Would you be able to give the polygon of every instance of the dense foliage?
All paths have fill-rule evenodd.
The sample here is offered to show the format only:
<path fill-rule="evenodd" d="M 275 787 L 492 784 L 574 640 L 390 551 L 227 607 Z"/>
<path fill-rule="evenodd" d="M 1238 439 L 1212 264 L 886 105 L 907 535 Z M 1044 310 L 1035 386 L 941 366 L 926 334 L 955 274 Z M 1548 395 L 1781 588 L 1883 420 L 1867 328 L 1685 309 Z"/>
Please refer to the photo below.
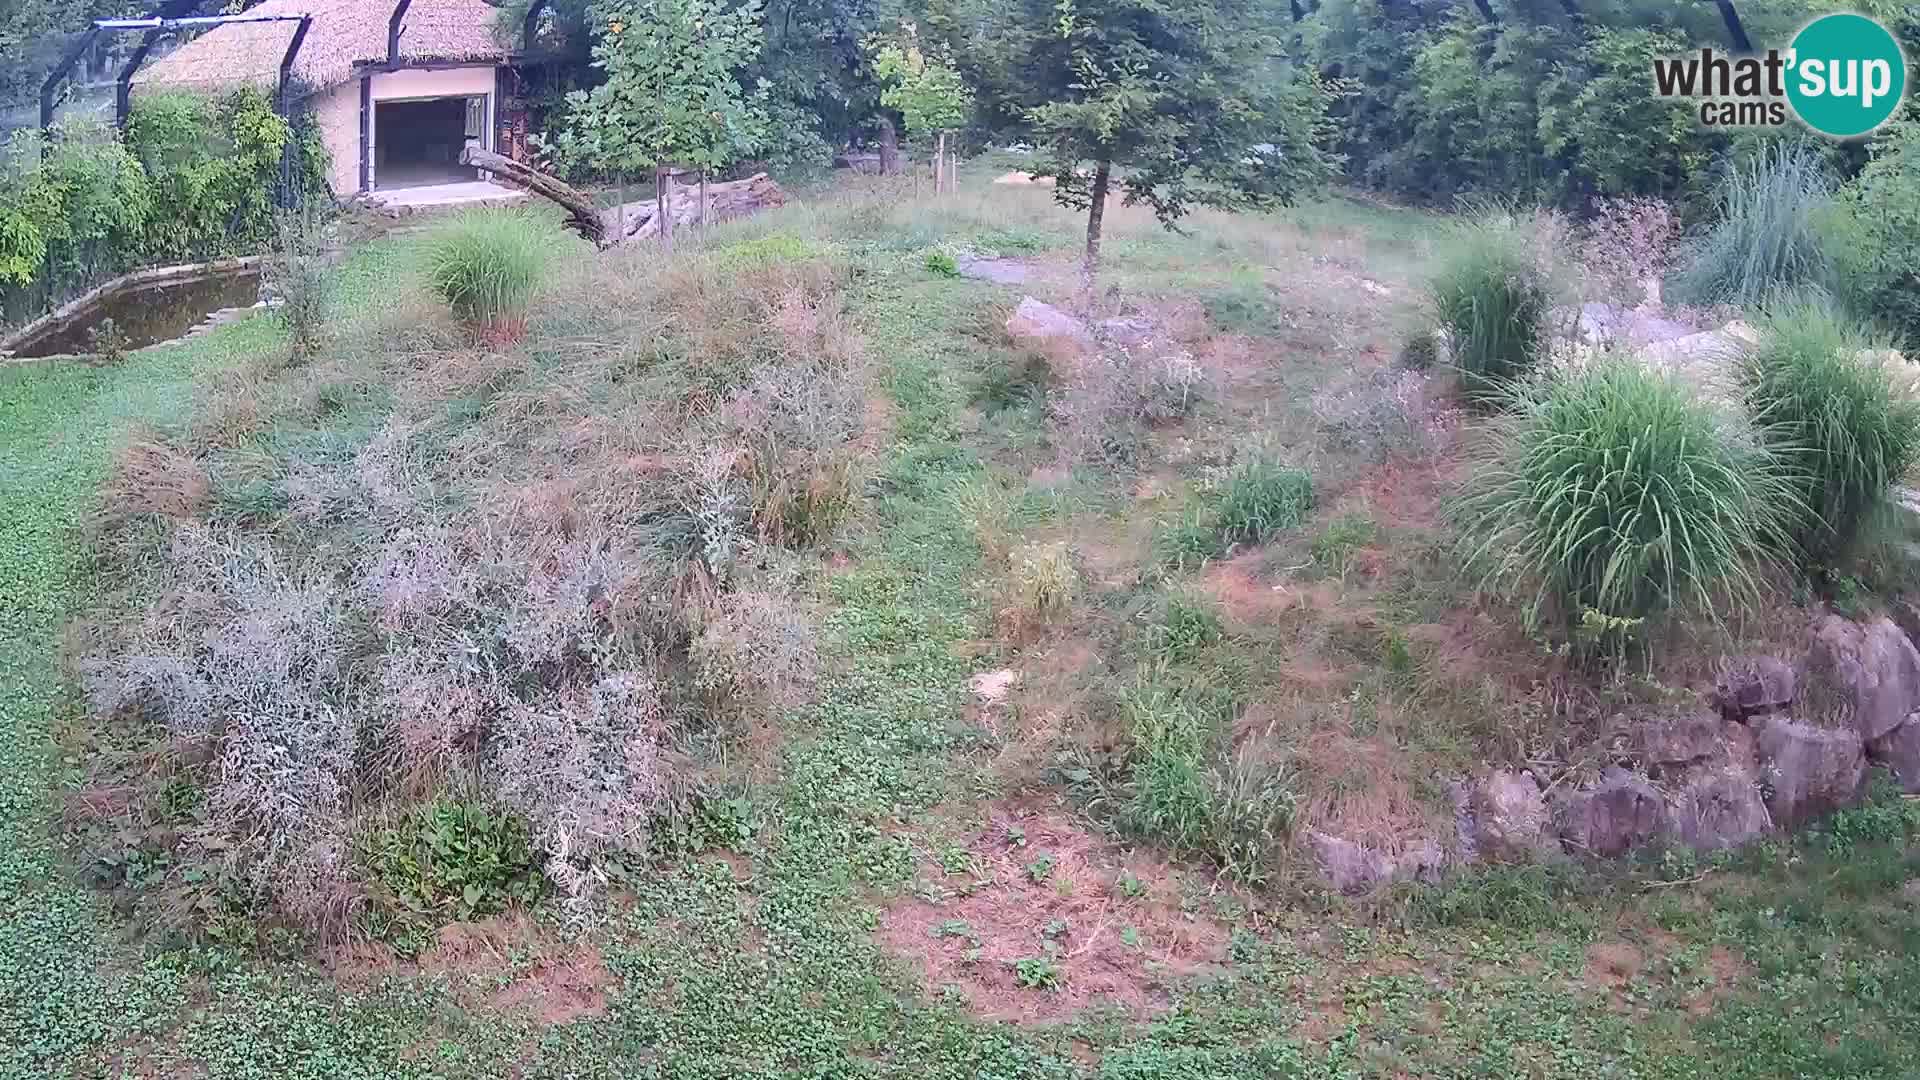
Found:
<path fill-rule="evenodd" d="M 136 101 L 124 133 L 78 124 L 60 130 L 49 143 L 33 130 L 17 133 L 0 152 L 0 303 L 8 320 L 26 317 L 103 278 L 141 265 L 204 259 L 264 248 L 274 233 L 274 199 L 285 152 L 293 146 L 295 186 L 308 195 L 323 191 L 324 151 L 313 138 L 298 138 L 260 90 L 245 87 L 219 99 L 182 95 L 144 95 Z"/>

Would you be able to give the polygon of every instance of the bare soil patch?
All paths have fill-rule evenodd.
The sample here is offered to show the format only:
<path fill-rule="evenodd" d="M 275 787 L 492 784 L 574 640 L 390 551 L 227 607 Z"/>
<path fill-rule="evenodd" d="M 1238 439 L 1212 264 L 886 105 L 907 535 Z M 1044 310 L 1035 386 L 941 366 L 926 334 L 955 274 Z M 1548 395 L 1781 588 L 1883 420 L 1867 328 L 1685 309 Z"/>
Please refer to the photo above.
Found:
<path fill-rule="evenodd" d="M 617 977 L 607 969 L 598 949 L 587 943 L 555 943 L 524 916 L 508 915 L 477 922 L 453 923 L 441 929 L 433 945 L 420 956 L 419 971 L 449 976 L 461 996 L 495 1009 L 525 1011 L 544 1026 L 605 1014 L 609 994 L 617 987 Z"/>
<path fill-rule="evenodd" d="M 987 824 L 964 842 L 970 866 L 956 875 L 935 861 L 923 866 L 923 875 L 946 893 L 937 903 L 921 896 L 903 897 L 883 911 L 878 935 L 886 950 L 917 964 L 931 989 L 954 987 L 974 1012 L 988 1019 L 1035 1025 L 1058 1022 L 1101 1002 L 1138 1016 L 1167 1009 L 1171 984 L 1224 959 L 1228 928 L 1180 908 L 1173 870 L 1154 858 L 1122 851 L 1053 810 L 1013 807 L 990 811 Z M 1024 960 L 1031 970 L 1050 967 L 1052 987 L 1023 985 L 1018 966 Z"/>

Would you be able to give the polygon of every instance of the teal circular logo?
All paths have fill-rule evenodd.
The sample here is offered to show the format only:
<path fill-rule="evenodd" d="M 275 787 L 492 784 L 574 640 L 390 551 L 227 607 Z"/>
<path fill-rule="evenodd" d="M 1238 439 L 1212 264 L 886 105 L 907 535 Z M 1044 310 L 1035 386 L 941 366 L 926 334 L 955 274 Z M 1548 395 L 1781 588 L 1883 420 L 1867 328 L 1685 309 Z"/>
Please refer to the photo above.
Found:
<path fill-rule="evenodd" d="M 1865 135 L 1887 121 L 1898 107 L 1906 86 L 1906 61 L 1896 37 L 1877 22 L 1862 15 L 1842 13 L 1819 17 L 1802 28 L 1791 45 L 1786 89 L 1789 103 L 1803 122 L 1818 132 L 1841 138 Z"/>

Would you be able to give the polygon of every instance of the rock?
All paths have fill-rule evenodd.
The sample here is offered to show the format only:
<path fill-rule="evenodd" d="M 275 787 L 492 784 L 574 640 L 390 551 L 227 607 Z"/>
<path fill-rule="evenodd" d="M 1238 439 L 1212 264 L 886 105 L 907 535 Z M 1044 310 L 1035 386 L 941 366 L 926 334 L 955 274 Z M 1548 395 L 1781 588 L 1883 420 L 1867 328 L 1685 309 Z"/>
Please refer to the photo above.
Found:
<path fill-rule="evenodd" d="M 1057 308 L 1030 297 L 1024 297 L 1006 324 L 1007 333 L 1017 341 L 1045 346 L 1057 343 L 1065 343 L 1077 349 L 1092 349 L 1095 340 L 1083 321 Z"/>
<path fill-rule="evenodd" d="M 1773 656 L 1758 655 L 1727 659 L 1708 697 L 1728 719 L 1745 720 L 1755 715 L 1784 709 L 1793 703 L 1799 685 L 1794 668 L 1785 661 Z"/>
<path fill-rule="evenodd" d="M 1024 283 L 1030 275 L 1031 267 L 1026 263 L 1016 259 L 1004 258 L 984 258 L 964 257 L 955 261 L 958 272 L 965 277 L 993 282 L 999 284 L 1015 284 Z"/>
<path fill-rule="evenodd" d="M 1541 791 L 1530 773 L 1495 770 L 1473 787 L 1469 794 L 1467 809 L 1471 822 L 1472 850 L 1485 859 L 1504 862 L 1524 862 L 1559 856 L 1562 852 L 1551 827 L 1551 818 Z"/>
<path fill-rule="evenodd" d="M 1853 723 L 1862 741 L 1873 741 L 1889 734 L 1920 706 L 1920 653 L 1895 623 L 1883 617 L 1863 626 L 1836 615 L 1827 615 L 1813 624 L 1808 679 L 1837 695 L 1837 703 L 1850 710 Z"/>
<path fill-rule="evenodd" d="M 1674 838 L 1694 851 L 1709 852 L 1736 848 L 1770 831 L 1773 823 L 1751 768 L 1741 763 L 1731 762 L 1690 769 L 1674 788 L 1669 810 Z"/>
<path fill-rule="evenodd" d="M 1865 745 L 1871 761 L 1885 764 L 1906 794 L 1920 794 L 1920 714 L 1915 714 L 1893 731 Z"/>
<path fill-rule="evenodd" d="M 1735 732 L 1728 732 L 1729 721 L 1719 714 L 1708 711 L 1699 711 L 1683 715 L 1650 718 L 1641 722 L 1632 734 L 1631 745 L 1638 759 L 1657 775 L 1702 763 L 1723 763 L 1735 755 L 1730 739 L 1738 738 L 1745 742 L 1745 730 L 1734 723 Z"/>
<path fill-rule="evenodd" d="M 1863 742 L 1857 732 L 1847 729 L 1820 727 L 1779 715 L 1767 716 L 1755 731 L 1755 747 L 1760 766 L 1759 777 L 1766 795 L 1766 805 L 1775 823 L 1786 829 L 1796 829 L 1825 814 L 1857 803 L 1863 794 L 1866 774 Z"/>
<path fill-rule="evenodd" d="M 1920 605 L 1908 599 L 1902 598 L 1889 601 L 1888 605 L 1890 617 L 1910 641 L 1920 641 Z"/>
<path fill-rule="evenodd" d="M 1315 830 L 1308 833 L 1308 841 L 1319 861 L 1326 880 L 1339 892 L 1349 895 L 1363 894 L 1390 883 L 1406 879 L 1435 880 L 1444 860 L 1438 845 L 1429 839 L 1424 839 L 1411 846 L 1397 857 L 1341 837 Z"/>
<path fill-rule="evenodd" d="M 995 671 L 978 673 L 969 679 L 969 687 L 980 700 L 983 705 L 995 705 L 1001 702 L 1020 681 L 1019 673 L 1011 669 L 1002 669 Z"/>
<path fill-rule="evenodd" d="M 1661 836 L 1667 820 L 1663 798 L 1645 777 L 1615 766 L 1607 769 L 1594 787 L 1577 791 L 1562 801 L 1557 808 L 1557 831 L 1570 849 L 1596 857 L 1617 857 Z"/>

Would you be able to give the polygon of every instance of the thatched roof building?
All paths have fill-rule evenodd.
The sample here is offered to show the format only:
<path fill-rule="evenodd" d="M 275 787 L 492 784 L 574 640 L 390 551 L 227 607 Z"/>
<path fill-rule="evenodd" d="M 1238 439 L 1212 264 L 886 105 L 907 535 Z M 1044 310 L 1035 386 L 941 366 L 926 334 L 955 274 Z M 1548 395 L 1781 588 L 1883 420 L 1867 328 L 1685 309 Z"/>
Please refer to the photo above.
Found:
<path fill-rule="evenodd" d="M 248 11 L 250 15 L 314 15 L 313 22 L 291 73 L 296 86 L 307 92 L 324 90 L 353 79 L 360 67 L 388 62 L 388 27 L 396 0 L 267 0 Z M 289 22 L 233 23 L 212 28 L 139 71 L 136 86 L 216 89 L 238 83 L 273 84 L 296 24 Z M 496 29 L 498 9 L 484 0 L 413 0 L 403 19 L 398 61 L 411 67 L 437 63 L 500 63 L 510 52 Z"/>

